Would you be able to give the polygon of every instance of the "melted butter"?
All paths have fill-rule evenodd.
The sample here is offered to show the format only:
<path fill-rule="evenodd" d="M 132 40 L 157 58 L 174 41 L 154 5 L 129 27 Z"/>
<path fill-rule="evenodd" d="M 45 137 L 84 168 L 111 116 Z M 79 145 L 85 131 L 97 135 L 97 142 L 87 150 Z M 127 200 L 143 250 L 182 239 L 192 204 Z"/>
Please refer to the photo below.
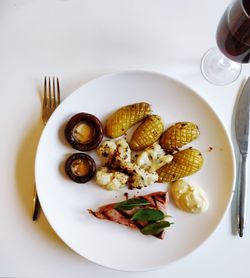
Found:
<path fill-rule="evenodd" d="M 205 212 L 208 208 L 209 207 L 209 203 L 205 193 L 202 189 L 198 186 L 191 185 L 186 182 L 183 180 L 178 180 L 172 184 L 171 190 L 172 196 L 177 207 L 185 211 L 195 213 Z"/>
<path fill-rule="evenodd" d="M 77 124 L 74 129 L 74 138 L 80 143 L 88 143 L 92 139 L 94 135 L 94 131 L 93 127 L 86 122 L 81 122 Z"/>
<path fill-rule="evenodd" d="M 89 166 L 88 162 L 85 161 L 81 159 L 77 159 L 73 161 L 71 166 L 71 170 L 74 175 L 82 177 L 87 175 L 88 174 L 90 169 Z"/>

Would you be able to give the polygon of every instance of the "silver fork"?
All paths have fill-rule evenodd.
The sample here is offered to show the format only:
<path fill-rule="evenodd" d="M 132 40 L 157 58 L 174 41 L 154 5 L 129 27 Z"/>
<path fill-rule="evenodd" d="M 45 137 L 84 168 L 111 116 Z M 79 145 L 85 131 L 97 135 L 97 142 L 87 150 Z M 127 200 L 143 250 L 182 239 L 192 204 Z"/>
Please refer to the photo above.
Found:
<path fill-rule="evenodd" d="M 42 119 L 45 126 L 46 124 L 49 119 L 51 115 L 60 103 L 60 92 L 59 79 L 54 77 L 53 76 L 52 83 L 52 87 L 51 85 L 50 76 L 48 79 L 48 85 L 47 83 L 47 79 L 45 76 L 44 83 L 44 93 L 43 98 L 42 115 Z M 34 221 L 37 219 L 40 206 L 39 200 L 37 195 L 36 186 L 34 186 L 34 191 L 32 209 L 32 220 Z"/>

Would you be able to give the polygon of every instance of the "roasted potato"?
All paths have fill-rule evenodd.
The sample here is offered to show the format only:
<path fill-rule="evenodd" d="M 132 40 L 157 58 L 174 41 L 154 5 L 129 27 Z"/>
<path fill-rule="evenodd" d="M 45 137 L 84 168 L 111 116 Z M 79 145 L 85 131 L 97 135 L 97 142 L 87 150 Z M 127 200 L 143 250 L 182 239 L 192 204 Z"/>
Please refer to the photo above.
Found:
<path fill-rule="evenodd" d="M 131 149 L 137 151 L 141 151 L 150 146 L 159 139 L 161 135 L 164 130 L 164 125 L 163 121 L 160 116 L 156 115 L 151 115 L 146 118 L 137 128 L 134 132 L 131 139 L 129 144 Z"/>
<path fill-rule="evenodd" d="M 146 117 L 152 113 L 151 106 L 150 104 L 143 102 L 139 103 L 137 103 L 130 105 L 122 107 L 109 116 L 106 123 L 106 135 L 111 138 L 116 138 L 122 135 L 131 127 L 135 124 L 142 120 Z"/>
<path fill-rule="evenodd" d="M 167 129 L 162 135 L 160 139 L 160 144 L 163 149 L 168 153 L 171 153 L 188 143 L 189 143 L 198 137 L 200 133 L 197 125 L 193 123 L 189 122 L 178 122 Z"/>
<path fill-rule="evenodd" d="M 190 148 L 191 149 L 186 149 L 173 154 L 173 159 L 170 163 L 166 164 L 159 169 L 158 168 L 157 172 L 159 176 L 159 182 L 172 182 L 180 179 L 181 178 L 194 174 L 196 172 L 202 167 L 203 163 L 203 157 L 200 151 L 199 150 Z"/>

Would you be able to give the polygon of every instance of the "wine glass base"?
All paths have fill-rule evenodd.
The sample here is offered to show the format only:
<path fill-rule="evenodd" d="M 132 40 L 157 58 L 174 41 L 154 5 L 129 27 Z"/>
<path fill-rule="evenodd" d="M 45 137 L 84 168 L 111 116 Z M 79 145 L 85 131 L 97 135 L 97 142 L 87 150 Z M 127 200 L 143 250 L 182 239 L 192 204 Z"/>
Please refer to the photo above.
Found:
<path fill-rule="evenodd" d="M 237 79 L 241 72 L 242 66 L 242 65 L 231 60 L 226 57 L 216 48 L 211 48 L 206 52 L 201 61 L 201 71 L 204 77 L 211 83 L 218 86 L 223 85 L 227 85 L 231 83 Z"/>

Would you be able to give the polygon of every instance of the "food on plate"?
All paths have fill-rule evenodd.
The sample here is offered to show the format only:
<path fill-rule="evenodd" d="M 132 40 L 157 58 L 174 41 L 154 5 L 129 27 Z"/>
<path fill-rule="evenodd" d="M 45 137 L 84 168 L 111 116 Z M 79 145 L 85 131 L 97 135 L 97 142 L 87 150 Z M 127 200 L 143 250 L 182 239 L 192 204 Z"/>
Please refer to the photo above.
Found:
<path fill-rule="evenodd" d="M 170 226 L 173 223 L 163 220 L 166 216 L 163 210 L 165 210 L 168 202 L 168 192 L 156 192 L 147 195 L 134 197 L 124 201 L 116 203 L 112 203 L 101 207 L 96 211 L 89 209 L 90 213 L 99 219 L 104 219 L 112 221 L 129 227 L 133 229 L 139 229 L 143 234 L 147 235 L 151 235 L 163 240 L 165 228 Z"/>
<path fill-rule="evenodd" d="M 96 183 L 102 187 L 108 190 L 117 190 L 124 187 L 127 183 L 129 178 L 129 176 L 121 172 L 113 170 L 109 170 L 108 167 L 102 167 L 97 171 L 96 176 Z"/>
<path fill-rule="evenodd" d="M 110 159 L 111 156 L 114 155 L 117 150 L 117 145 L 116 141 L 112 140 L 107 140 L 103 142 L 102 142 L 100 146 L 97 149 L 97 153 L 98 155 L 101 159 L 103 163 L 107 163 Z M 128 147 L 127 152 L 129 149 Z M 127 147 L 123 148 L 126 149 L 126 148 Z"/>
<path fill-rule="evenodd" d="M 152 113 L 151 106 L 150 104 L 143 102 L 139 103 L 137 103 L 130 105 L 129 105 L 122 107 L 109 116 L 106 123 L 106 135 L 111 138 L 116 138 L 124 134 L 131 127 Z"/>
<path fill-rule="evenodd" d="M 148 148 L 139 154 L 134 155 L 134 159 L 132 159 L 133 153 L 132 153 L 128 143 L 124 138 L 117 140 L 109 140 L 102 143 L 97 150 L 97 153 L 103 162 L 104 166 L 99 169 L 96 174 L 96 180 L 97 184 L 106 189 L 111 190 L 115 190 L 123 187 L 127 184 L 129 188 L 140 188 L 151 185 L 158 181 L 158 175 L 155 171 L 172 160 L 172 155 L 166 155 L 159 144 L 155 143 L 152 147 Z"/>
<path fill-rule="evenodd" d="M 131 139 L 129 144 L 132 150 L 139 151 L 141 151 L 150 146 L 159 139 L 161 135 L 164 130 L 164 125 L 163 121 L 161 117 L 157 115 L 150 115 L 140 124 L 134 132 Z"/>
<path fill-rule="evenodd" d="M 133 167 L 129 168 L 127 168 L 127 172 L 129 177 L 128 182 L 128 187 L 131 189 L 135 188 L 140 189 L 144 187 L 149 186 L 153 184 L 158 181 L 158 174 L 155 172 L 150 172 L 143 169 L 134 164 Z"/>
<path fill-rule="evenodd" d="M 69 144 L 75 149 L 81 151 L 88 151 L 94 149 L 101 143 L 103 136 L 103 129 L 101 121 L 95 116 L 91 114 L 81 112 L 75 115 L 70 119 L 66 125 L 65 130 L 65 137 Z"/>
<path fill-rule="evenodd" d="M 84 153 L 75 153 L 68 157 L 65 164 L 65 171 L 69 178 L 75 182 L 80 183 L 85 183 L 91 179 L 95 174 L 96 170 L 96 165 L 94 160 L 88 155 Z"/>
<path fill-rule="evenodd" d="M 145 170 L 150 172 L 154 172 L 160 168 L 167 163 L 171 162 L 173 158 L 173 156 L 165 153 L 164 151 L 158 143 L 154 143 L 153 145 L 145 149 L 145 150 L 138 154 L 136 154 L 135 160 L 137 165 L 141 168 Z"/>
<path fill-rule="evenodd" d="M 122 164 L 131 162 L 131 150 L 125 138 L 120 138 L 122 139 L 114 140 L 107 140 L 102 143 L 97 149 L 97 153 L 103 162 L 109 164 L 113 163 L 118 164 L 116 163 Z"/>
<path fill-rule="evenodd" d="M 157 172 L 159 176 L 159 182 L 172 182 L 178 180 L 183 177 L 191 175 L 198 171 L 202 166 L 203 164 L 203 157 L 200 151 L 196 149 L 190 148 L 178 152 L 174 154 L 173 153 L 173 158 L 171 162 L 167 164 L 166 164 L 159 169 L 158 168 Z"/>
<path fill-rule="evenodd" d="M 129 144 L 125 138 L 106 140 L 100 144 L 104 135 L 102 124 L 96 116 L 86 113 L 78 113 L 71 118 L 66 125 L 65 130 L 65 136 L 70 145 L 74 148 L 81 151 L 91 150 L 97 148 L 97 154 L 101 158 L 102 164 L 100 168 L 96 171 L 96 167 L 94 160 L 86 154 L 74 154 L 66 161 L 65 170 L 68 176 L 74 181 L 81 183 L 85 182 L 91 179 L 96 172 L 96 183 L 106 190 L 118 190 L 126 186 L 131 189 L 135 188 L 140 189 L 158 182 L 172 182 L 193 174 L 201 168 L 203 163 L 203 157 L 199 150 L 190 148 L 182 151 L 178 151 L 179 148 L 195 139 L 199 136 L 199 131 L 198 126 L 190 122 L 178 122 L 169 128 L 164 132 L 164 124 L 162 118 L 156 114 L 152 115 L 151 105 L 145 102 L 141 102 L 121 107 L 108 117 L 106 124 L 106 135 L 112 138 L 116 138 L 126 133 L 128 129 L 137 123 L 141 122 L 133 133 Z"/>
<path fill-rule="evenodd" d="M 173 182 L 171 186 L 171 194 L 175 203 L 177 207 L 187 212 L 195 213 L 199 213 L 204 212 L 208 209 L 209 205 L 209 203 L 205 193 L 202 189 L 201 187 L 192 185 L 188 183 L 182 179 L 179 180 L 174 182 Z"/>
<path fill-rule="evenodd" d="M 196 124 L 189 122 L 178 122 L 167 129 L 162 135 L 160 139 L 160 144 L 162 147 L 167 153 L 171 153 L 177 150 L 188 143 L 189 143 L 197 138 L 200 134 L 198 126 Z"/>

